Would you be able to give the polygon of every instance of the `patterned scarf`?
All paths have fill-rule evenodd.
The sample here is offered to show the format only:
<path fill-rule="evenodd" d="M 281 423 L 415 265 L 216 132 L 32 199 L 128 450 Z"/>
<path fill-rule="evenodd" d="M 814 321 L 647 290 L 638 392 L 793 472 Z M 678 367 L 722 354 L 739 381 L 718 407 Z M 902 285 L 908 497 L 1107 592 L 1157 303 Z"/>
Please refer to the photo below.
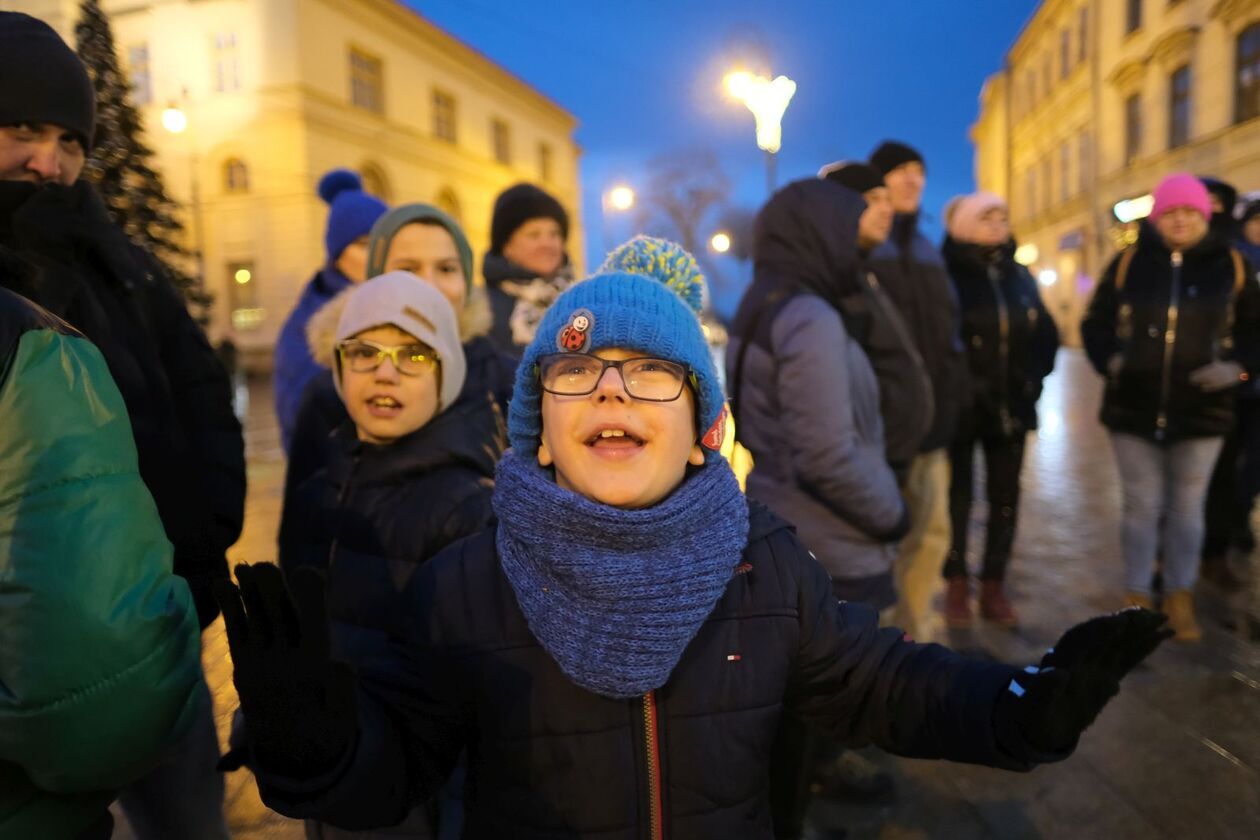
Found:
<path fill-rule="evenodd" d="M 493 502 L 498 517 L 497 544 L 501 565 L 533 634 L 573 682 L 594 693 L 617 699 L 639 696 L 664 684 L 687 646 L 726 588 L 746 547 L 749 528 L 747 504 L 728 465 L 722 460 L 697 469 L 670 497 L 650 508 L 629 511 L 600 504 L 558 486 L 547 471 L 509 451 L 499 463 Z"/>

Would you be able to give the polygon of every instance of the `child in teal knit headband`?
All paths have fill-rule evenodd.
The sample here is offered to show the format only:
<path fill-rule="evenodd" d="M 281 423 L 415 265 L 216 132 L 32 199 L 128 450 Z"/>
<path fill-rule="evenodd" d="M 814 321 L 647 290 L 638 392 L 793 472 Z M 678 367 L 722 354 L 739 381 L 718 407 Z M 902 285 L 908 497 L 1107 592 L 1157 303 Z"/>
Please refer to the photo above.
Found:
<path fill-rule="evenodd" d="M 498 525 L 449 548 L 420 569 L 399 596 L 408 606 L 391 616 L 391 654 L 360 664 L 355 674 L 329 657 L 324 639 L 323 580 L 299 572 L 289 581 L 267 564 L 236 567 L 241 586 L 220 589 L 253 766 L 264 802 L 282 813 L 355 829 L 392 825 L 441 786 L 462 751 L 468 755 L 464 838 L 536 837 L 771 838 L 775 835 L 767 794 L 770 751 L 782 716 L 794 715 L 854 746 L 873 742 L 894 753 L 1020 769 L 1065 758 L 1131 669 L 1165 638 L 1162 615 L 1130 610 L 1074 627 L 1037 665 L 1023 668 L 966 659 L 937 645 L 915 645 L 864 605 L 837 602 L 825 573 L 785 522 L 744 497 L 718 450 L 725 425 L 723 396 L 696 312 L 702 281 L 691 257 L 673 243 L 640 238 L 617 250 L 599 273 L 562 293 L 545 316 L 520 365 L 508 421 L 512 449 L 499 463 L 493 498 Z"/>

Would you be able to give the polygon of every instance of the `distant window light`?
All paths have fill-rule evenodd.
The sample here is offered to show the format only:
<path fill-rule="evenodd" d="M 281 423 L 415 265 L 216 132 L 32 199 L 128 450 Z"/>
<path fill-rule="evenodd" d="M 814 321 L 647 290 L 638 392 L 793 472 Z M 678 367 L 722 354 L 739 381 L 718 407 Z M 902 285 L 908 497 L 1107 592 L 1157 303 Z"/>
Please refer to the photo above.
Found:
<path fill-rule="evenodd" d="M 553 155 L 551 146 L 546 143 L 540 143 L 538 147 L 538 170 L 540 179 L 545 182 L 550 182 L 553 177 Z"/>
<path fill-rule="evenodd" d="M 1240 122 L 1260 116 L 1260 23 L 1254 23 L 1244 30 L 1237 39 L 1235 96 L 1235 107 L 1236 121 Z"/>
<path fill-rule="evenodd" d="M 127 52 L 127 66 L 129 82 L 134 103 L 138 105 L 147 105 L 153 101 L 152 81 L 149 49 L 147 43 L 130 46 Z"/>
<path fill-rule="evenodd" d="M 453 95 L 434 88 L 432 95 L 432 125 L 433 135 L 438 139 L 453 143 L 457 142 L 456 101 Z"/>
<path fill-rule="evenodd" d="M 1051 156 L 1047 155 L 1042 161 L 1041 167 L 1042 171 L 1042 186 L 1040 191 L 1040 195 L 1043 209 L 1048 209 L 1053 203 L 1053 161 Z"/>
<path fill-rule="evenodd" d="M 1133 94 L 1124 101 L 1124 164 L 1128 165 L 1137 159 L 1141 154 L 1142 140 L 1142 111 L 1140 94 Z"/>
<path fill-rule="evenodd" d="M 392 192 L 389 180 L 384 171 L 377 163 L 367 162 L 360 167 L 359 172 L 362 182 L 364 191 L 379 198 L 388 203 L 392 200 Z"/>
<path fill-rule="evenodd" d="M 1060 38 L 1060 78 L 1066 80 L 1073 66 L 1071 50 L 1071 34 L 1069 29 L 1065 28 L 1061 31 Z"/>
<path fill-rule="evenodd" d="M 215 91 L 222 93 L 238 91 L 241 87 L 241 80 L 236 33 L 231 31 L 217 33 L 213 40 Z"/>
<path fill-rule="evenodd" d="M 1066 140 L 1060 145 L 1060 152 L 1059 193 L 1060 201 L 1066 201 L 1069 197 L 1071 193 L 1071 181 L 1070 176 L 1071 154 L 1070 146 Z"/>
<path fill-rule="evenodd" d="M 1126 34 L 1134 32 L 1142 26 L 1143 0 L 1127 0 L 1126 7 L 1126 26 L 1125 30 Z"/>
<path fill-rule="evenodd" d="M 247 164 L 239 158 L 231 158 L 224 163 L 223 174 L 224 190 L 229 193 L 241 193 L 248 192 L 250 188 L 249 173 Z"/>
<path fill-rule="evenodd" d="M 1090 136 L 1084 132 L 1078 139 L 1078 164 L 1079 190 L 1084 193 L 1089 189 L 1090 181 L 1091 153 L 1091 147 Z"/>
<path fill-rule="evenodd" d="M 1189 65 L 1185 65 L 1174 71 L 1169 78 L 1169 121 L 1168 144 L 1169 148 L 1176 148 L 1188 142 L 1190 135 L 1191 109 L 1191 73 Z"/>
<path fill-rule="evenodd" d="M 1088 4 L 1081 7 L 1078 14 L 1078 45 L 1077 56 L 1078 62 L 1083 62 L 1087 59 L 1088 51 L 1089 15 L 1089 6 Z"/>
<path fill-rule="evenodd" d="M 252 260 L 242 261 L 238 260 L 226 263 L 225 280 L 231 320 L 234 328 L 240 331 L 250 331 L 260 327 L 265 316 L 265 312 L 259 303 L 258 282 L 258 275 Z"/>
<path fill-rule="evenodd" d="M 507 165 L 511 163 L 511 145 L 510 128 L 505 121 L 498 119 L 492 119 L 491 124 L 492 143 L 494 159 L 499 163 Z"/>
<path fill-rule="evenodd" d="M 1031 217 L 1035 216 L 1037 208 L 1037 177 L 1035 166 L 1030 165 L 1025 174 L 1026 216 Z"/>
<path fill-rule="evenodd" d="M 376 114 L 383 114 L 385 109 L 383 63 L 381 59 L 351 46 L 349 53 L 350 91 L 351 105 Z"/>

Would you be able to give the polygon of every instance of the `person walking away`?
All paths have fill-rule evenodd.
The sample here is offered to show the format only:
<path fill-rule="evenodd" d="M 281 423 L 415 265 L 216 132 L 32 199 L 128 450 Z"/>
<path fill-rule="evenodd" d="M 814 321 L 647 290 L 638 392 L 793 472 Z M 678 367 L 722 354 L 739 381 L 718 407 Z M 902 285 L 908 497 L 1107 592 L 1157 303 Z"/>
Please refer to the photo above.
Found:
<path fill-rule="evenodd" d="M 225 370 L 156 258 L 130 241 L 111 219 L 92 184 L 80 178 L 94 133 L 95 93 L 83 63 L 48 25 L 27 15 L 2 11 L 0 21 L 0 163 L 0 242 L 38 270 L 0 275 L 1 283 L 71 324 L 100 350 L 127 408 L 142 478 L 156 505 L 167 537 L 174 545 L 174 571 L 188 582 L 203 630 L 218 615 L 211 584 L 227 576 L 226 551 L 239 538 L 244 516 L 245 488 L 244 443 Z M 183 744 L 170 752 L 164 764 L 123 792 L 120 799 L 138 837 L 225 838 L 222 816 L 223 781 L 213 766 L 219 750 L 207 691 L 207 699 Z"/>
<path fill-rule="evenodd" d="M 186 581 L 173 575 L 171 549 L 152 499 L 141 478 L 127 411 L 100 352 L 69 325 L 22 297 L 0 287 L 0 603 L 0 779 L 0 837 L 108 840 L 114 824 L 108 806 L 119 790 L 154 769 L 205 712 L 197 616 Z M 36 270 L 0 246 L 0 275 Z"/>
<path fill-rule="evenodd" d="M 952 543 L 942 570 L 947 583 L 945 617 L 951 628 L 971 625 L 970 580 L 967 565 L 967 542 L 973 495 L 975 450 L 979 445 L 984 458 L 988 511 L 979 603 L 981 617 L 1005 627 L 1015 626 L 1019 620 L 1003 586 L 1015 536 L 1020 499 L 1020 480 L 1026 436 L 1037 428 L 1036 404 L 1045 378 L 1053 370 L 1059 339 L 1056 327 L 1041 301 L 1036 282 L 1026 268 L 1015 261 L 1007 202 L 992 193 L 978 192 L 958 198 L 949 215 L 947 236 L 941 249 L 960 302 L 962 343 L 967 349 L 971 404 L 964 409 L 950 453 L 951 473 L 950 500 Z"/>
<path fill-rule="evenodd" d="M 409 606 L 398 595 L 419 566 L 450 543 L 484 529 L 494 519 L 490 501 L 496 461 L 504 446 L 502 423 L 488 394 L 462 394 L 465 366 L 454 310 L 440 291 L 408 272 L 395 271 L 374 278 L 349 293 L 338 324 L 333 373 L 351 420 L 338 430 L 338 457 L 304 482 L 287 501 L 281 521 L 279 562 L 286 572 L 312 567 L 327 573 L 333 653 L 356 668 L 379 657 L 388 646 L 389 614 Z M 437 837 L 437 815 L 432 807 L 421 807 L 388 833 L 392 837 Z M 335 828 L 311 824 L 307 835 L 327 839 L 345 836 Z M 458 816 L 446 809 L 442 815 L 443 824 Z M 449 837 L 451 826 L 442 825 L 442 833 Z"/>
<path fill-rule="evenodd" d="M 379 219 L 369 234 L 367 272 L 370 278 L 392 271 L 407 271 L 427 282 L 444 295 L 457 314 L 466 365 L 465 390 L 469 396 L 490 394 L 504 416 L 512 391 L 517 359 L 500 351 L 488 336 L 493 322 L 487 291 L 473 285 L 473 252 L 462 229 L 451 217 L 432 205 L 411 203 L 399 206 Z M 332 432 L 350 419 L 335 389 L 331 369 L 334 363 L 332 350 L 343 301 L 337 298 L 312 317 L 306 330 L 312 356 L 325 370 L 308 388 L 299 416 L 286 475 L 286 494 L 335 456 Z"/>
<path fill-rule="evenodd" d="M 1165 177 L 1154 190 L 1154 205 L 1135 245 L 1116 257 L 1103 275 L 1082 325 L 1082 337 L 1091 363 L 1106 380 L 1101 416 L 1110 433 L 1122 482 L 1124 505 L 1122 534 L 1126 603 L 1149 604 L 1156 553 L 1162 538 L 1165 606 L 1178 641 L 1191 642 L 1201 639 L 1193 601 L 1203 535 L 1204 504 L 1208 481 L 1224 435 L 1234 423 L 1234 392 L 1260 367 L 1260 287 L 1243 257 L 1207 227 L 1212 208 L 1204 185 L 1190 174 L 1178 173 Z"/>
<path fill-rule="evenodd" d="M 896 601 L 892 572 L 898 540 L 909 528 L 909 517 L 893 472 L 885 458 L 879 384 L 861 345 L 850 335 L 841 301 L 857 296 L 864 300 L 860 249 L 872 247 L 886 233 L 892 215 L 875 194 L 869 207 L 862 195 L 832 180 L 811 179 L 790 184 L 772 197 L 755 220 L 753 241 L 754 279 L 737 312 L 727 350 L 727 366 L 742 443 L 752 452 L 754 467 L 747 480 L 747 493 L 796 526 L 801 538 L 828 571 L 834 597 L 888 611 Z M 858 755 L 842 751 L 795 719 L 786 719 L 776 741 L 770 794 L 779 838 L 801 836 L 813 782 L 835 778 L 828 795 L 864 793 L 869 799 L 891 791 L 891 779 Z M 877 173 L 867 171 L 869 193 L 881 189 Z M 879 313 L 865 307 L 867 321 Z M 870 331 L 869 323 L 854 330 Z"/>
<path fill-rule="evenodd" d="M 491 223 L 491 246 L 483 259 L 482 268 L 493 311 L 493 328 L 489 337 L 500 351 L 518 358 L 532 340 L 538 324 L 549 305 L 574 281 L 565 249 L 569 230 L 568 213 L 556 198 L 535 185 L 520 183 L 506 189 L 496 198 Z"/>
<path fill-rule="evenodd" d="M 382 200 L 364 191 L 360 175 L 348 169 L 333 169 L 321 177 L 317 189 L 319 196 L 329 208 L 324 237 L 325 263 L 306 285 L 280 331 L 275 348 L 273 380 L 275 408 L 280 427 L 282 445 L 288 455 L 298 414 L 307 385 L 325 369 L 314 359 L 307 344 L 306 327 L 311 317 L 337 294 L 367 279 L 368 236 L 373 224 L 389 209 Z"/>
<path fill-rule="evenodd" d="M 921 357 L 927 365 L 934 388 L 933 421 L 910 468 L 903 490 L 910 509 L 911 531 L 902 542 L 895 572 L 899 599 L 895 622 L 920 641 L 931 641 L 941 634 L 943 621 L 934 601 L 943 588 L 939 566 L 950 545 L 948 445 L 953 439 L 966 381 L 965 360 L 959 338 L 958 305 L 939 252 L 917 228 L 926 172 L 925 162 L 920 152 L 902 143 L 887 140 L 874 150 L 869 163 L 884 176 L 896 214 L 890 239 L 872 253 L 870 267 L 889 296 L 894 300 L 916 340 Z"/>
<path fill-rule="evenodd" d="M 1018 769 L 1066 757 L 1130 670 L 1164 639 L 1163 617 L 1139 609 L 1094 619 L 1069 631 L 1039 663 L 1026 669 L 968 659 L 938 646 L 913 644 L 897 628 L 879 629 L 873 608 L 835 600 L 829 579 L 785 522 L 745 497 L 720 451 L 725 398 L 697 316 L 702 293 L 695 276 L 662 267 L 659 278 L 623 273 L 598 274 L 572 287 L 553 303 L 521 361 L 509 419 L 511 448 L 499 463 L 494 492 L 495 527 L 453 545 L 410 577 L 388 656 L 354 671 L 328 654 L 325 585 L 317 574 L 285 574 L 267 563 L 236 568 L 241 590 L 225 582 L 222 596 L 250 756 L 264 802 L 282 813 L 356 829 L 394 823 L 441 785 L 463 747 L 469 754 L 465 839 L 517 836 L 772 837 L 767 800 L 769 746 L 783 714 L 796 714 L 851 744 L 873 742 L 901 754 L 961 760 Z"/>

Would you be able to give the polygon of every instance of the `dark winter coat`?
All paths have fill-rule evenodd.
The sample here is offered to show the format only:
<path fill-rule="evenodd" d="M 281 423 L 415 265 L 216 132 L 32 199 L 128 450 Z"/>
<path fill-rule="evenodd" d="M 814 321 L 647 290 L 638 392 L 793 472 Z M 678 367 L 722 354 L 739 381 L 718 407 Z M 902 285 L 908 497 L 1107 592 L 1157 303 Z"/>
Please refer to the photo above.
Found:
<path fill-rule="evenodd" d="M 958 303 L 939 252 L 918 230 L 918 216 L 899 214 L 895 219 L 890 238 L 871 253 L 869 266 L 899 310 L 916 342 L 934 388 L 933 419 L 929 431 L 920 444 L 920 451 L 927 452 L 942 448 L 952 441 L 965 394 L 966 362 L 959 336 Z"/>
<path fill-rule="evenodd" d="M 1026 268 L 1014 261 L 1014 242 L 995 248 L 959 242 L 947 236 L 942 249 L 959 301 L 961 313 L 961 338 L 966 350 L 970 377 L 969 402 L 959 426 L 980 437 L 1015 439 L 1037 428 L 1036 404 L 1042 390 L 1043 380 L 1053 370 L 1059 339 L 1056 325 L 1044 307 L 1036 283 Z"/>
<path fill-rule="evenodd" d="M 233 412 L 230 383 L 217 357 L 158 262 L 129 241 L 109 219 L 95 190 L 83 180 L 70 187 L 0 182 L 0 244 L 6 244 L 39 269 L 16 290 L 78 328 L 100 349 L 126 404 L 138 452 L 140 473 L 155 501 L 168 538 L 174 545 L 174 571 L 188 580 L 203 628 L 219 613 L 211 592 L 211 581 L 227 576 L 226 551 L 238 538 L 243 523 L 245 492 L 244 447 L 241 426 Z"/>
<path fill-rule="evenodd" d="M 1063 756 L 1034 756 L 1015 733 L 994 731 L 994 705 L 1016 671 L 1010 666 L 967 660 L 940 646 L 913 644 L 896 629 L 879 629 L 875 611 L 864 605 L 836 601 L 827 576 L 783 521 L 753 504 L 749 544 L 727 588 L 664 686 L 638 699 L 613 700 L 587 692 L 568 680 L 530 631 L 499 563 L 493 530 L 462 541 L 422 567 L 405 594 L 410 606 L 389 660 L 359 670 L 359 741 L 343 765 L 322 779 L 300 781 L 259 774 L 260 790 L 269 807 L 292 816 L 313 817 L 350 828 L 388 824 L 438 788 L 463 748 L 468 750 L 465 838 L 551 838 L 772 838 L 766 793 L 769 751 L 782 714 L 797 714 L 851 745 L 873 743 L 900 755 L 956 760 L 1019 769 Z"/>
<path fill-rule="evenodd" d="M 1260 372 L 1260 287 L 1250 266 L 1244 266 L 1244 282 L 1237 292 L 1235 266 L 1225 241 L 1210 233 L 1195 247 L 1175 256 L 1152 227 L 1143 227 L 1121 289 L 1117 289 L 1116 275 L 1123 255 L 1118 255 L 1105 270 L 1082 324 L 1082 337 L 1091 363 L 1106 379 L 1101 418 L 1109 429 L 1167 443 L 1186 439 L 1223 435 L 1231 428 L 1236 387 L 1209 394 L 1189 382 L 1190 373 L 1215 360 L 1237 360 L 1253 377 Z M 1108 369 L 1114 355 L 1121 360 L 1118 374 Z"/>
<path fill-rule="evenodd" d="M 790 185 L 775 196 L 756 218 L 753 246 L 755 275 L 733 322 L 727 353 L 728 378 L 735 395 L 739 437 L 753 455 L 754 467 L 747 480 L 747 493 L 796 525 L 803 540 L 831 575 L 850 582 L 884 580 L 883 586 L 871 586 L 873 602 L 882 607 L 892 604 L 891 570 L 896 554 L 896 542 L 905 532 L 909 520 L 894 474 L 885 460 L 879 383 L 864 351 L 849 333 L 836 301 L 851 296 L 869 300 L 869 291 L 863 291 L 857 244 L 858 221 L 866 205 L 860 195 L 830 181 L 815 179 Z M 867 314 L 880 315 L 879 307 L 866 307 Z M 741 354 L 744 368 L 737 377 Z"/>
<path fill-rule="evenodd" d="M 352 285 L 350 280 L 334 267 L 328 266 L 316 273 L 303 290 L 294 308 L 281 328 L 274 351 L 273 387 L 276 413 L 279 421 L 282 445 L 288 453 L 300 406 L 308 384 L 327 369 L 315 361 L 311 353 L 306 334 L 307 323 L 314 314 L 336 295 Z"/>
<path fill-rule="evenodd" d="M 531 341 L 542 316 L 554 301 L 573 281 L 572 270 L 566 262 L 553 277 L 540 277 L 496 253 L 487 253 L 483 259 L 482 267 L 493 315 L 493 325 L 489 334 L 490 340 L 500 352 L 519 359 Z"/>
<path fill-rule="evenodd" d="M 351 423 L 344 424 L 333 434 L 334 451 L 329 463 L 309 477 L 286 499 L 280 531 L 280 565 L 287 571 L 306 566 L 327 571 L 329 586 L 329 614 L 333 624 L 333 640 L 339 655 L 354 664 L 379 656 L 386 643 L 387 620 L 407 582 L 418 566 L 454 541 L 482 530 L 493 521 L 491 498 L 495 466 L 505 443 L 499 412 L 486 396 L 460 401 L 416 431 L 387 446 L 360 443 Z"/>

